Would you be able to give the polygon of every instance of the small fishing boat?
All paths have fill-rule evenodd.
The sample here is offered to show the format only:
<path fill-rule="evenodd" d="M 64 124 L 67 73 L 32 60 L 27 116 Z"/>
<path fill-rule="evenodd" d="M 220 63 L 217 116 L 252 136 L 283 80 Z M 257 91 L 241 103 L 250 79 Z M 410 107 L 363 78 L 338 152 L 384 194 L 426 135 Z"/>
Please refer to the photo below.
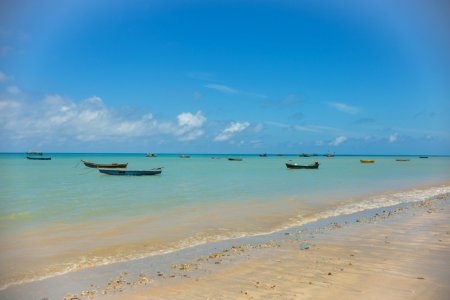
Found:
<path fill-rule="evenodd" d="M 36 151 L 30 151 L 32 150 L 26 152 L 27 156 L 42 156 L 43 154 L 42 152 Z"/>
<path fill-rule="evenodd" d="M 154 153 L 146 153 L 146 155 L 144 156 L 149 157 L 156 157 L 158 156 Z"/>
<path fill-rule="evenodd" d="M 259 154 L 260 157 L 267 157 L 268 156 L 267 153 L 263 153 L 265 154 Z"/>
<path fill-rule="evenodd" d="M 242 161 L 242 158 L 235 158 L 230 157 L 230 158 L 227 159 L 230 161 Z"/>
<path fill-rule="evenodd" d="M 300 156 L 298 157 L 310 157 L 311 155 L 310 154 L 303 153 L 298 155 Z"/>
<path fill-rule="evenodd" d="M 425 159 L 426 158 L 430 158 L 427 156 L 419 156 L 419 158 Z"/>
<path fill-rule="evenodd" d="M 284 154 L 276 154 L 276 156 L 284 156 Z"/>
<path fill-rule="evenodd" d="M 411 160 L 409 159 L 398 158 L 398 159 L 395 160 L 397 161 L 402 162 L 406 162 Z"/>
<path fill-rule="evenodd" d="M 333 157 L 336 155 L 329 153 L 324 155 L 326 157 Z"/>
<path fill-rule="evenodd" d="M 190 158 L 190 156 L 188 155 L 181 155 L 178 157 L 183 158 Z"/>
<path fill-rule="evenodd" d="M 375 160 L 360 160 L 360 163 L 375 163 Z"/>
<path fill-rule="evenodd" d="M 26 158 L 30 160 L 51 160 L 51 157 L 34 156 L 27 156 Z"/>
<path fill-rule="evenodd" d="M 111 175 L 118 175 L 139 176 L 144 176 L 157 175 L 161 174 L 162 170 L 161 168 L 157 168 L 146 170 L 133 170 L 113 169 L 106 169 L 98 168 L 99 172 L 104 174 Z"/>
<path fill-rule="evenodd" d="M 312 164 L 306 165 L 294 163 L 294 162 L 290 160 L 291 161 L 289 161 L 285 163 L 287 168 L 290 169 L 318 169 L 319 165 L 320 164 L 316 161 Z"/>
<path fill-rule="evenodd" d="M 118 163 L 104 164 L 100 164 L 87 161 L 83 160 L 81 160 L 84 164 L 86 167 L 95 168 L 127 168 L 128 163 Z"/>

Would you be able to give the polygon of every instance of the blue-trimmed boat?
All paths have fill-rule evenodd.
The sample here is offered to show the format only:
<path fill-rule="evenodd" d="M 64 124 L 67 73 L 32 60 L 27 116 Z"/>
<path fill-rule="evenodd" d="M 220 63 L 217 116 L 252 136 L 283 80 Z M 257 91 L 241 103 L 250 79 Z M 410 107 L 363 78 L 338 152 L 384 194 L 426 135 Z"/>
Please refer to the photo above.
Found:
<path fill-rule="evenodd" d="M 104 169 L 98 168 L 99 172 L 104 174 L 111 175 L 118 175 L 137 176 L 141 176 L 158 175 L 162 173 L 162 168 L 157 168 L 146 170 L 135 170 L 115 169 Z"/>
<path fill-rule="evenodd" d="M 27 156 L 26 158 L 30 160 L 51 160 L 51 157 L 34 156 Z"/>

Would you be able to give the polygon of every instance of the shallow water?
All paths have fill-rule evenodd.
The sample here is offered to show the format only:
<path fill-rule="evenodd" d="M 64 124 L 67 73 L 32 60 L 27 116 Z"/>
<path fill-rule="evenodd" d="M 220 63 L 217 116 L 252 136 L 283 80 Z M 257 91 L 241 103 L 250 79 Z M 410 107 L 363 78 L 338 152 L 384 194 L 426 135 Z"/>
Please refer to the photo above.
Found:
<path fill-rule="evenodd" d="M 211 241 L 268 232 L 332 215 L 344 214 L 369 208 L 424 199 L 449 190 L 448 186 L 418 189 L 414 187 L 447 184 L 450 178 L 450 157 L 411 158 L 410 162 L 397 162 L 394 157 L 374 157 L 376 164 L 361 164 L 358 157 L 351 156 L 330 158 L 320 157 L 309 158 L 241 156 L 243 161 L 228 161 L 224 155 L 219 159 L 211 159 L 211 155 L 194 155 L 184 160 L 175 155 L 162 155 L 150 159 L 140 154 L 52 154 L 52 161 L 30 161 L 22 154 L 0 154 L 3 169 L 0 173 L 0 234 L 3 242 L 0 246 L 0 286 L 36 279 L 83 268 L 152 255 Z M 101 175 L 97 170 L 84 167 L 79 159 L 103 163 L 128 162 L 128 169 L 164 167 L 162 176 L 126 177 Z M 289 159 L 308 164 L 318 159 L 321 167 L 317 170 L 287 170 L 284 164 Z"/>

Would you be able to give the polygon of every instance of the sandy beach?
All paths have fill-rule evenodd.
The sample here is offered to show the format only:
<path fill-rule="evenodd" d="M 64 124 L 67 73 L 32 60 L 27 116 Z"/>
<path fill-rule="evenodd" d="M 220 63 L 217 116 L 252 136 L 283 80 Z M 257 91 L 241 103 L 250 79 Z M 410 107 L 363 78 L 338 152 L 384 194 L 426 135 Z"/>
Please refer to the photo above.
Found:
<path fill-rule="evenodd" d="M 450 198 L 448 193 L 427 200 L 362 211 L 357 213 L 328 218 L 270 234 L 206 244 L 166 254 L 78 271 L 33 282 L 12 286 L 0 292 L 0 299 L 174 299 L 329 299 L 337 295 L 346 299 L 448 299 L 450 288 L 447 283 L 450 276 Z"/>
<path fill-rule="evenodd" d="M 167 270 L 133 276 L 134 270 L 122 273 L 102 287 L 87 289 L 76 294 L 67 294 L 65 299 L 89 299 L 93 298 L 118 299 L 328 299 L 338 296 L 345 299 L 447 299 L 450 292 L 448 281 L 450 274 L 450 198 L 446 195 L 432 200 L 380 209 L 371 210 L 339 218 L 331 218 L 305 228 L 287 230 L 271 236 L 269 240 L 256 242 L 232 241 L 233 246 L 176 264 L 171 264 Z"/>

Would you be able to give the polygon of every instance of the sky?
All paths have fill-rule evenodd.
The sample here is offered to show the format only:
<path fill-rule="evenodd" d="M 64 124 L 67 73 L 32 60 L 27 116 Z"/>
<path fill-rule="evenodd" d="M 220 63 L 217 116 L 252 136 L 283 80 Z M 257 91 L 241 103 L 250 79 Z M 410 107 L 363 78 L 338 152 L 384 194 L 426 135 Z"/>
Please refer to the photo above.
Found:
<path fill-rule="evenodd" d="M 51 1 L 3 0 L 0 4 L 0 152 L 22 152 L 32 149 L 47 152 L 136 152 L 179 153 L 325 153 L 350 154 L 450 154 L 450 3 L 444 0 L 344 1 L 117 1 Z"/>

